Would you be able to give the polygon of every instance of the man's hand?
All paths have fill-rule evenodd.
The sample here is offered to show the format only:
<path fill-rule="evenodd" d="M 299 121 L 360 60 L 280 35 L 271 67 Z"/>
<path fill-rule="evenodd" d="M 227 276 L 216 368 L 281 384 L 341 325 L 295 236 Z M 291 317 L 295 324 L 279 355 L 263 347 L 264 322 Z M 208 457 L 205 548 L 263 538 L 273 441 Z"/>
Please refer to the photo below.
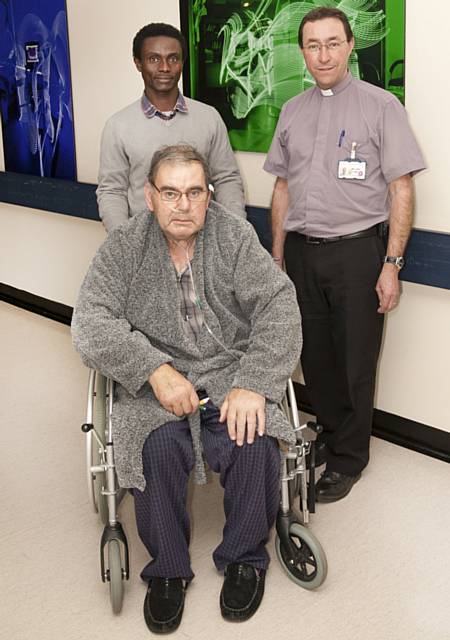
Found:
<path fill-rule="evenodd" d="M 228 433 L 231 440 L 235 440 L 238 446 L 243 446 L 245 439 L 245 435 L 247 432 L 247 443 L 250 444 L 254 442 L 256 429 L 260 436 L 264 435 L 265 427 L 265 397 L 257 393 L 244 389 L 236 388 L 231 390 L 226 397 L 221 407 L 219 422 L 223 422 L 227 420 Z"/>
<path fill-rule="evenodd" d="M 398 303 L 400 295 L 400 287 L 398 277 L 399 270 L 395 265 L 386 263 L 383 267 L 379 277 L 375 288 L 378 296 L 379 302 L 378 313 L 386 313 L 392 310 Z"/>
<path fill-rule="evenodd" d="M 153 390 L 156 397 L 162 406 L 168 411 L 179 417 L 196 412 L 199 405 L 199 398 L 192 384 L 181 374 L 168 364 L 164 364 L 159 367 L 149 376 L 148 380 Z"/>
<path fill-rule="evenodd" d="M 389 226 L 389 236 L 386 255 L 391 256 L 403 256 L 410 233 L 413 219 L 414 195 L 411 175 L 407 174 L 396 179 L 389 184 L 390 209 Z M 379 300 L 378 313 L 388 313 L 399 303 L 400 289 L 398 277 L 399 273 L 397 266 L 385 262 L 375 287 Z"/>

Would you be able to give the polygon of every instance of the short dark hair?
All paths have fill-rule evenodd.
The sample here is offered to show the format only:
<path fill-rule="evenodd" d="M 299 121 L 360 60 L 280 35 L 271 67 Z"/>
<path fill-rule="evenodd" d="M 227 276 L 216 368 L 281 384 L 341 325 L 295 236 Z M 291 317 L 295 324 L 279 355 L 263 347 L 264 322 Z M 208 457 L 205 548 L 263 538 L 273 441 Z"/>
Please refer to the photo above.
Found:
<path fill-rule="evenodd" d="M 300 24 L 298 32 L 298 41 L 300 48 L 303 48 L 303 29 L 306 23 L 313 22 L 328 18 L 334 18 L 339 20 L 343 25 L 348 43 L 353 37 L 353 33 L 347 15 L 342 11 L 336 8 L 326 7 L 318 7 L 307 13 L 303 18 Z"/>
<path fill-rule="evenodd" d="M 197 162 L 202 166 L 205 177 L 205 182 L 207 186 L 211 183 L 210 171 L 207 163 L 204 157 L 199 153 L 195 147 L 185 144 L 172 145 L 164 146 L 155 151 L 152 158 L 150 168 L 147 177 L 148 182 L 154 184 L 158 170 L 164 163 L 175 163 L 188 164 L 192 162 Z"/>
<path fill-rule="evenodd" d="M 187 45 L 185 37 L 178 29 L 171 25 L 164 23 L 150 23 L 139 30 L 133 40 L 133 45 L 132 50 L 133 54 L 133 58 L 140 59 L 141 57 L 142 46 L 145 39 L 152 37 L 165 36 L 175 39 L 180 43 L 183 62 L 187 59 Z"/>

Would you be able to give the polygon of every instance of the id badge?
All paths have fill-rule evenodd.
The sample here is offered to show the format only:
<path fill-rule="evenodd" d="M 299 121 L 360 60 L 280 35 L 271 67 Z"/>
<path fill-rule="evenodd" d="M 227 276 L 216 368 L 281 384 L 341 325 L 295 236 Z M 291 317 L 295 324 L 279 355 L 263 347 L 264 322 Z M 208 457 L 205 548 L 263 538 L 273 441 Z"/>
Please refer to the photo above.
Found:
<path fill-rule="evenodd" d="M 365 180 L 366 176 L 366 162 L 355 159 L 348 159 L 339 161 L 338 166 L 338 179 Z"/>
<path fill-rule="evenodd" d="M 356 158 L 356 153 L 357 143 L 352 141 L 351 154 L 349 159 L 339 161 L 338 166 L 338 179 L 365 180 L 366 174 L 366 162 Z"/>

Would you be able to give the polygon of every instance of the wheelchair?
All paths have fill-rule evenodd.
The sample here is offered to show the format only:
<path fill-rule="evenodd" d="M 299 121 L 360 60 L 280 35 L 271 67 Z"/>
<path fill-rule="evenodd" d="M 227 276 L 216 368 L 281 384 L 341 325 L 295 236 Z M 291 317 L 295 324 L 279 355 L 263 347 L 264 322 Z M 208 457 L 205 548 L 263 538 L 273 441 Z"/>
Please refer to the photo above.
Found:
<path fill-rule="evenodd" d="M 278 559 L 287 576 L 298 585 L 309 590 L 319 587 L 327 577 L 327 559 L 322 546 L 308 527 L 310 514 L 315 512 L 315 442 L 322 428 L 313 422 L 300 425 L 293 382 L 289 379 L 285 396 L 280 407 L 293 426 L 296 436 L 296 444 L 281 448 L 280 505 L 277 517 L 275 546 Z M 100 556 L 101 578 L 104 583 L 108 583 L 112 610 L 116 614 L 121 612 L 124 594 L 124 582 L 129 579 L 129 555 L 127 539 L 122 526 L 117 517 L 118 507 L 127 490 L 119 488 L 115 470 L 112 425 L 112 417 L 114 397 L 114 381 L 93 370 L 89 370 L 88 397 L 86 422 L 81 427 L 86 436 L 87 479 L 89 498 L 93 511 L 98 513 L 104 526 L 100 544 Z M 293 505 L 298 497 L 298 509 Z"/>

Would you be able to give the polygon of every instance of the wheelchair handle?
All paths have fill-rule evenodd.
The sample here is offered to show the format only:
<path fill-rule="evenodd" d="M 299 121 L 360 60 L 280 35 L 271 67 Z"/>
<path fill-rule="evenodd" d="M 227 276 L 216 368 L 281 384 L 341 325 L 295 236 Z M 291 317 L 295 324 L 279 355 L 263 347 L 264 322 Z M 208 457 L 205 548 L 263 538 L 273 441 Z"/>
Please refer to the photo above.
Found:
<path fill-rule="evenodd" d="M 82 423 L 81 429 L 83 433 L 87 433 L 93 429 L 94 427 L 94 425 L 90 423 L 84 423 L 83 425 Z"/>
<path fill-rule="evenodd" d="M 323 432 L 323 428 L 322 425 L 316 423 L 311 421 L 309 421 L 308 423 L 307 421 L 307 426 L 311 429 L 318 435 L 319 435 Z"/>

